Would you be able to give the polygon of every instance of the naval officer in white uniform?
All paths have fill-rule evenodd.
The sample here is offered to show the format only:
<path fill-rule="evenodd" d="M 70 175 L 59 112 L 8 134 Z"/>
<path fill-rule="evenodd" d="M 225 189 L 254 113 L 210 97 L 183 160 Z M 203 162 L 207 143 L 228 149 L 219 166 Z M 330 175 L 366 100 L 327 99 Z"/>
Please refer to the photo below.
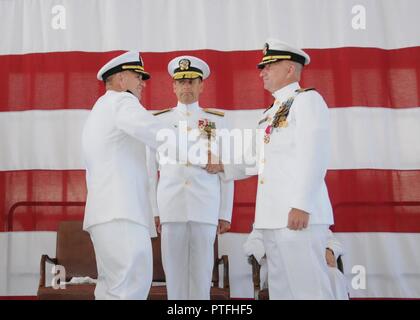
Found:
<path fill-rule="evenodd" d="M 83 153 L 86 164 L 87 198 L 84 221 L 84 229 L 89 232 L 95 249 L 98 272 L 98 278 L 95 294 L 95 299 L 146 299 L 151 285 L 152 277 L 152 251 L 150 238 L 155 232 L 148 191 L 148 180 L 146 164 L 146 145 L 155 150 L 160 144 L 156 138 L 159 131 L 168 129 L 145 109 L 139 102 L 145 83 L 150 76 L 144 69 L 143 62 L 138 52 L 127 52 L 112 59 L 99 70 L 97 78 L 105 83 L 106 93 L 97 100 L 89 115 L 83 130 L 82 141 Z"/>
<path fill-rule="evenodd" d="M 189 158 L 184 165 L 162 164 L 156 168 L 155 154 L 151 153 L 151 166 L 152 188 L 157 194 L 153 208 L 157 227 L 161 232 L 163 265 L 167 283 L 168 299 L 196 299 L 205 300 L 210 298 L 210 290 L 214 258 L 214 245 L 216 232 L 220 234 L 226 232 L 230 227 L 232 211 L 234 187 L 233 181 L 222 181 L 218 175 L 213 175 L 198 167 L 190 166 L 192 162 L 200 160 Z M 159 111 L 154 114 L 169 127 L 176 127 L 188 134 L 188 142 L 189 156 L 194 156 L 192 149 L 199 141 L 204 142 L 204 166 L 207 160 L 208 139 L 210 139 L 211 148 L 215 147 L 218 129 L 226 128 L 224 113 L 217 110 L 203 109 L 199 104 L 199 97 L 204 88 L 204 80 L 210 75 L 210 70 L 206 62 L 198 58 L 190 56 L 179 56 L 168 63 L 168 71 L 173 79 L 173 90 L 179 100 L 176 107 Z M 213 136 L 206 136 L 206 129 L 213 129 Z M 157 169 L 160 173 L 157 182 Z"/>
<path fill-rule="evenodd" d="M 275 102 L 270 108 L 263 112 L 257 122 L 263 133 L 257 147 L 258 188 L 256 201 L 255 228 L 262 231 L 267 256 L 270 299 L 334 299 L 328 277 L 328 269 L 325 257 L 325 251 L 329 226 L 333 224 L 333 215 L 325 181 L 325 177 L 330 155 L 330 124 L 328 108 L 323 98 L 316 90 L 300 88 L 299 83 L 302 70 L 310 61 L 309 55 L 304 51 L 276 39 L 269 39 L 264 47 L 262 60 L 258 65 L 265 89 L 273 95 Z M 216 163 L 207 165 L 208 171 L 214 173 L 223 169 L 225 178 L 244 178 L 252 172 L 243 166 Z"/>
<path fill-rule="evenodd" d="M 337 258 L 344 255 L 342 243 L 334 236 L 331 230 L 328 231 L 327 246 L 325 252 L 325 257 L 328 267 L 328 273 L 333 293 L 334 299 L 339 300 L 349 300 L 348 290 L 344 274 L 338 269 Z M 267 279 L 267 271 L 266 254 L 264 246 L 263 235 L 261 229 L 253 229 L 251 233 L 248 236 L 246 241 L 243 245 L 243 249 L 246 256 L 254 256 L 260 266 L 260 285 L 262 289 L 268 288 Z"/>

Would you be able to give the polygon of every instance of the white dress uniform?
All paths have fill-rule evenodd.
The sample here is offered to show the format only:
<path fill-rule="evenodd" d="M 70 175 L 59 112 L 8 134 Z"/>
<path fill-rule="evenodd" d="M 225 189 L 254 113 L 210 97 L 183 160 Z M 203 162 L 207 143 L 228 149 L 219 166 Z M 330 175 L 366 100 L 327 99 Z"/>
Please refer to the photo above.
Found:
<path fill-rule="evenodd" d="M 259 122 L 259 128 L 267 132 L 264 138 L 257 142 L 258 182 L 254 228 L 263 230 L 264 246 L 267 252 L 270 299 L 329 299 L 333 298 L 328 278 L 325 252 L 328 226 L 333 224 L 333 214 L 325 182 L 325 178 L 330 152 L 330 136 L 328 107 L 322 97 L 315 91 L 299 92 L 300 86 L 296 81 L 274 92 L 275 104 L 268 110 L 269 116 L 263 113 Z M 276 40 L 269 40 L 264 51 L 263 61 L 259 66 L 283 59 L 288 59 L 307 64 L 310 58 L 302 51 Z M 294 231 L 287 228 L 289 212 L 293 208 L 304 210 L 310 215 L 308 228 L 298 231 Z M 273 124 L 273 119 L 290 97 L 295 97 L 285 121 L 276 128 Z M 225 165 L 225 178 L 246 178 L 246 166 Z"/>
<path fill-rule="evenodd" d="M 258 229 L 253 229 L 243 246 L 243 249 L 246 256 L 254 255 L 261 267 L 260 272 L 260 278 L 261 288 L 267 288 L 268 286 L 267 280 L 268 276 L 267 269 L 267 263 L 265 255 L 265 251 L 262 231 Z M 341 271 L 336 267 L 328 267 L 328 273 L 334 297 L 337 300 L 348 300 L 348 290 L 345 277 Z M 344 254 L 342 247 L 342 245 L 330 230 L 328 230 L 327 248 L 333 250 L 336 258 Z"/>
<path fill-rule="evenodd" d="M 88 192 L 84 220 L 84 229 L 90 233 L 95 250 L 98 272 L 98 280 L 95 292 L 95 299 L 146 299 L 151 285 L 153 263 L 150 236 L 155 233 L 148 191 L 148 180 L 146 162 L 146 144 L 155 150 L 159 145 L 155 138 L 160 129 L 167 129 L 156 118 L 143 108 L 136 97 L 130 93 L 109 90 L 98 99 L 89 115 L 84 127 L 82 138 L 83 155 L 85 159 L 87 187 Z M 128 52 L 112 60 L 102 68 L 98 74 L 98 79 L 102 79 L 103 72 L 123 66 L 135 68 L 140 62 L 138 53 Z"/>
<path fill-rule="evenodd" d="M 180 141 L 179 146 L 188 156 L 183 157 L 185 164 L 163 164 L 161 160 L 158 168 L 156 164 L 156 155 L 151 153 L 152 158 L 150 162 L 151 175 L 151 189 L 157 191 L 153 207 L 154 216 L 159 216 L 162 227 L 162 259 L 167 285 L 168 299 L 193 299 L 208 300 L 210 296 L 211 281 L 214 262 L 214 243 L 219 219 L 230 222 L 232 213 L 234 186 L 233 181 L 222 181 L 218 175 L 209 174 L 203 168 L 207 162 L 207 152 L 210 147 L 215 154 L 221 155 L 223 146 L 212 138 L 209 146 L 209 138 L 205 133 L 205 128 L 215 128 L 216 137 L 219 129 L 227 128 L 223 113 L 215 110 L 202 109 L 197 102 L 187 105 L 178 102 L 177 107 L 156 113 L 156 116 L 170 127 L 175 127 L 181 131 L 179 135 L 189 136 L 184 143 Z M 202 60 L 191 56 L 181 56 L 173 59 L 168 65 L 168 72 L 175 80 L 186 79 L 190 80 L 200 77 L 205 80 L 210 74 L 209 66 Z M 201 151 L 202 166 L 196 164 L 200 163 L 197 151 Z M 161 173 L 157 182 L 157 169 Z M 162 160 L 163 155 L 158 153 L 158 159 Z"/>
<path fill-rule="evenodd" d="M 154 215 L 159 217 L 162 225 L 162 258 L 166 277 L 168 294 L 168 299 L 209 299 L 212 272 L 214 260 L 213 247 L 219 219 L 230 222 L 232 213 L 234 188 L 234 181 L 223 181 L 216 175 L 210 174 L 198 166 L 191 165 L 189 160 L 183 165 L 163 164 L 156 168 L 155 154 L 151 153 L 150 167 L 152 172 L 150 177 L 156 177 L 156 170 L 160 172 L 158 184 L 153 180 L 151 189 L 155 188 L 157 194 L 155 204 L 153 208 Z M 197 102 L 190 105 L 179 103 L 176 107 L 165 113 L 160 113 L 157 117 L 171 127 L 183 128 L 191 135 L 200 139 L 198 125 L 200 120 L 207 120 L 215 123 L 216 129 L 227 128 L 222 113 L 200 108 Z M 189 139 L 188 151 L 197 143 L 197 139 Z"/>
<path fill-rule="evenodd" d="M 349 289 L 347 285 L 347 281 L 344 274 L 337 268 L 332 267 L 328 267 L 329 271 L 328 275 L 331 283 L 332 289 L 335 299 L 340 300 L 349 300 Z M 337 258 L 344 255 L 343 247 L 340 241 L 336 238 L 331 230 L 328 230 L 328 235 L 327 248 L 331 249 L 334 253 L 334 256 Z"/>

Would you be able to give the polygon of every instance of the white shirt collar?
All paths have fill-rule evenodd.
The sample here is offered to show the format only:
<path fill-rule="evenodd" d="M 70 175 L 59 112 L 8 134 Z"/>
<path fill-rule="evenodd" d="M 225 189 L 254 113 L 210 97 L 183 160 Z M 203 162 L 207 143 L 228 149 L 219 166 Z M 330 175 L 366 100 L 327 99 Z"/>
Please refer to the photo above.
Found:
<path fill-rule="evenodd" d="M 184 104 L 178 101 L 178 103 L 176 107 L 176 111 L 177 110 L 184 114 L 194 112 L 198 110 L 199 110 L 200 107 L 199 106 L 198 101 L 191 104 Z"/>
<path fill-rule="evenodd" d="M 276 100 L 281 102 L 292 95 L 295 91 L 296 90 L 300 88 L 300 86 L 298 82 L 294 82 L 276 91 L 272 94 Z"/>

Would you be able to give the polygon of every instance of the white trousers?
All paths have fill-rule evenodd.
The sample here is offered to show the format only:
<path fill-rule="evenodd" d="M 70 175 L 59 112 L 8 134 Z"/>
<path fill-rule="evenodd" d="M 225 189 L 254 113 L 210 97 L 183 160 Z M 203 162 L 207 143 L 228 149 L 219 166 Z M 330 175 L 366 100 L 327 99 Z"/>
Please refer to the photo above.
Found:
<path fill-rule="evenodd" d="M 216 233 L 216 226 L 208 224 L 191 222 L 185 223 L 163 223 L 161 236 L 162 254 L 162 261 L 166 279 L 168 298 L 170 300 L 209 300 L 213 267 L 214 263 L 214 244 Z"/>
<path fill-rule="evenodd" d="M 333 294 L 335 300 L 349 300 L 348 290 L 345 277 L 338 268 L 334 267 L 328 267 L 328 274 L 332 288 Z M 262 289 L 268 288 L 268 280 L 267 263 L 265 258 L 260 260 L 261 269 L 260 270 L 260 281 Z"/>
<path fill-rule="evenodd" d="M 334 296 L 336 300 L 349 300 L 348 291 L 345 275 L 337 268 L 333 267 L 328 267 L 329 272 L 328 273 Z"/>
<path fill-rule="evenodd" d="M 151 241 L 148 229 L 142 225 L 126 220 L 113 220 L 113 221 L 92 226 L 88 229 L 94 246 L 98 272 L 98 279 L 95 291 L 95 299 L 99 300 L 120 299 L 134 299 L 138 300 L 147 298 L 151 285 L 153 267 Z"/>
<path fill-rule="evenodd" d="M 268 282 L 270 299 L 276 300 L 281 299 L 296 299 L 300 300 L 307 299 L 334 299 L 328 275 L 328 268 L 325 257 L 325 250 L 327 242 L 327 235 L 328 225 L 311 225 L 307 228 L 300 231 L 294 231 L 287 228 L 277 229 L 263 229 L 263 239 L 266 250 L 268 269 Z"/>

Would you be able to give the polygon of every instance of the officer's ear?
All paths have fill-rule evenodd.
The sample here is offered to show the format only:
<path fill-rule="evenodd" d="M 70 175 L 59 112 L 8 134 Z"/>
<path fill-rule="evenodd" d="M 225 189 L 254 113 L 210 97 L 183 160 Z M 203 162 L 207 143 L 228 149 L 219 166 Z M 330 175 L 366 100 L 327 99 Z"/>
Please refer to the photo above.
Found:
<path fill-rule="evenodd" d="M 296 78 L 298 76 L 299 72 L 298 67 L 296 63 L 292 61 L 288 61 L 288 67 L 287 74 L 287 78 Z"/>
<path fill-rule="evenodd" d="M 176 95 L 177 92 L 176 89 L 177 81 L 175 80 L 174 79 L 172 83 L 173 87 L 173 91 Z"/>
<path fill-rule="evenodd" d="M 293 61 L 291 64 L 293 68 L 293 74 L 298 81 L 300 80 L 301 74 L 303 68 L 302 64 Z"/>
<path fill-rule="evenodd" d="M 119 72 L 115 74 L 115 81 L 116 81 L 121 84 L 124 80 L 125 79 L 124 72 Z"/>
<path fill-rule="evenodd" d="M 288 76 L 290 76 L 294 74 L 295 73 L 295 69 L 296 69 L 294 64 L 292 63 L 288 63 Z"/>
<path fill-rule="evenodd" d="M 204 88 L 204 82 L 202 78 L 200 76 L 199 78 L 199 82 L 200 80 L 199 87 L 199 93 L 201 94 L 203 92 Z"/>

